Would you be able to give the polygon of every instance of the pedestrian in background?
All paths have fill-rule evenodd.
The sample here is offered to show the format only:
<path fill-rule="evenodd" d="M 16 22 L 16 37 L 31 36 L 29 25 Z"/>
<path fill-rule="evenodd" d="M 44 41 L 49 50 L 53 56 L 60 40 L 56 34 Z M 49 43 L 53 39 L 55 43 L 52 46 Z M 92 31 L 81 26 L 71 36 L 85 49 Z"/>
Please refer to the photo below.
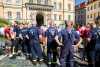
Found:
<path fill-rule="evenodd" d="M 5 26 L 5 27 L 4 31 L 6 40 L 5 41 L 5 51 L 7 56 L 11 57 L 11 48 L 12 44 L 11 39 L 11 31 L 10 26 Z"/>

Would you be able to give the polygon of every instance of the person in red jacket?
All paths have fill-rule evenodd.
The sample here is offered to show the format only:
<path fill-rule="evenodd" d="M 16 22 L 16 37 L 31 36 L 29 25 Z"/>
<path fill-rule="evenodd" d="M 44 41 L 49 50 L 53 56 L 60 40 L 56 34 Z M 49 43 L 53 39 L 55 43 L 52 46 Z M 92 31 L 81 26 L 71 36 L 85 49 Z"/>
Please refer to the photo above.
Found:
<path fill-rule="evenodd" d="M 82 60 L 84 61 L 86 57 L 86 51 L 84 51 L 88 48 L 86 48 L 89 41 L 90 41 L 91 35 L 91 29 L 90 24 L 85 25 L 87 26 L 82 26 L 82 27 L 78 29 L 80 34 L 80 36 L 82 39 L 82 45 L 84 49 L 83 48 Z"/>
<path fill-rule="evenodd" d="M 6 53 L 10 58 L 11 54 L 11 44 L 12 46 L 11 39 L 11 31 L 10 26 L 5 26 L 4 32 L 6 40 L 5 43 L 5 51 Z"/>

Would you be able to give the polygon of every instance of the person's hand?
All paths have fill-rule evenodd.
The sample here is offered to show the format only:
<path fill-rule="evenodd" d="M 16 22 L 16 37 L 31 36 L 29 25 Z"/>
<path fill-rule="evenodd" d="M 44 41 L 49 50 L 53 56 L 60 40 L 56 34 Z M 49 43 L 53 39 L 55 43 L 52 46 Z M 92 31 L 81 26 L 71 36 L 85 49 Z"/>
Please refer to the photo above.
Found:
<path fill-rule="evenodd" d="M 29 39 L 28 35 L 26 35 L 26 38 Z"/>
<path fill-rule="evenodd" d="M 75 48 L 79 48 L 79 45 L 71 45 Z"/>
<path fill-rule="evenodd" d="M 63 44 L 61 43 L 57 44 L 60 46 L 63 46 Z"/>
<path fill-rule="evenodd" d="M 87 38 L 87 41 L 90 42 L 91 38 Z"/>

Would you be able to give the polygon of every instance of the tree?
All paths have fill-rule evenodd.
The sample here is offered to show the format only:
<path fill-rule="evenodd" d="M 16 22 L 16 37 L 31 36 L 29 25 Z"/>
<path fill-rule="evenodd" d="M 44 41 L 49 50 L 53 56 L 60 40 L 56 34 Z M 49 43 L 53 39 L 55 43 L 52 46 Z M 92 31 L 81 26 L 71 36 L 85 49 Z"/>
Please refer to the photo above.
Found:
<path fill-rule="evenodd" d="M 0 27 L 3 27 L 5 25 L 9 25 L 10 24 L 7 20 L 0 18 Z"/>

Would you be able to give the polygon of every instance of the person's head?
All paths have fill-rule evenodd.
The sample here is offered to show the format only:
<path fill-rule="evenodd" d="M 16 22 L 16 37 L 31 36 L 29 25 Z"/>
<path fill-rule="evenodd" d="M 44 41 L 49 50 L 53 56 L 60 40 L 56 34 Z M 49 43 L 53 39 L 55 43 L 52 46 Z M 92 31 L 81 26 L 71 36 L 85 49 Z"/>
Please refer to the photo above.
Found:
<path fill-rule="evenodd" d="M 53 21 L 52 20 L 48 20 L 48 24 L 49 26 L 53 26 Z"/>
<path fill-rule="evenodd" d="M 88 23 L 86 26 L 87 31 L 88 30 L 92 29 L 92 24 Z"/>
<path fill-rule="evenodd" d="M 32 26 L 37 26 L 37 22 L 33 21 L 32 20 L 32 24 L 31 22 Z"/>
<path fill-rule="evenodd" d="M 13 24 L 15 26 L 17 26 L 19 22 L 18 21 L 14 21 Z"/>
<path fill-rule="evenodd" d="M 31 28 L 32 27 L 32 23 L 29 23 L 28 26 L 28 28 Z"/>
<path fill-rule="evenodd" d="M 19 26 L 20 30 L 21 29 L 24 27 L 23 23 L 20 23 Z"/>
<path fill-rule="evenodd" d="M 25 24 L 25 28 L 29 27 L 27 26 L 29 25 Z"/>
<path fill-rule="evenodd" d="M 72 28 L 73 26 L 73 21 L 65 21 L 66 27 L 68 27 Z"/>

